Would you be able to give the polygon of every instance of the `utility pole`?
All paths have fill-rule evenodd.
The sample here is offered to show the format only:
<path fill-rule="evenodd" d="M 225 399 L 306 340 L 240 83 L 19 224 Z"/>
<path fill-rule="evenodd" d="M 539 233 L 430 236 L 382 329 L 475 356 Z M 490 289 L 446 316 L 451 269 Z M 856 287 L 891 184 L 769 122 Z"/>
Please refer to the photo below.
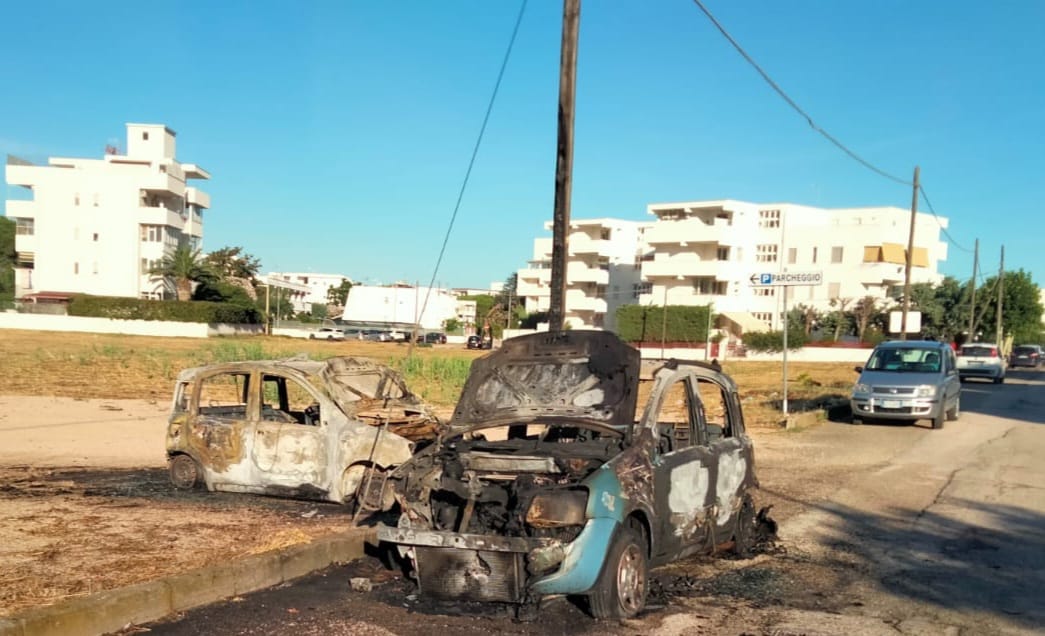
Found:
<path fill-rule="evenodd" d="M 667 298 L 668 290 L 667 285 L 665 282 L 664 293 L 664 297 L 662 311 L 662 323 L 661 346 L 661 359 L 665 359 L 666 324 L 667 322 Z"/>
<path fill-rule="evenodd" d="M 976 238 L 974 250 L 974 260 L 972 276 L 970 282 L 971 296 L 971 300 L 968 332 L 970 341 L 972 340 L 975 328 L 975 311 L 976 289 L 976 279 L 978 272 L 978 260 L 979 242 Z"/>
<path fill-rule="evenodd" d="M 916 166 L 914 171 L 909 238 L 906 255 L 902 314 L 901 319 L 901 340 L 906 340 L 911 288 L 911 273 L 913 258 L 914 241 L 919 185 L 920 168 Z"/>
<path fill-rule="evenodd" d="M 574 115 L 577 49 L 580 8 L 580 0 L 564 0 L 560 69 L 559 105 L 558 110 L 558 135 L 554 203 L 552 265 L 550 288 L 549 327 L 551 331 L 562 331 L 565 313 L 566 270 L 570 213 L 574 135 Z"/>
<path fill-rule="evenodd" d="M 1003 303 L 1004 277 L 1004 245 L 1001 248 L 1001 256 L 997 286 L 998 290 L 996 314 L 996 335 L 998 348 L 1001 355 L 1005 355 L 1003 341 L 1003 329 L 1002 325 Z"/>

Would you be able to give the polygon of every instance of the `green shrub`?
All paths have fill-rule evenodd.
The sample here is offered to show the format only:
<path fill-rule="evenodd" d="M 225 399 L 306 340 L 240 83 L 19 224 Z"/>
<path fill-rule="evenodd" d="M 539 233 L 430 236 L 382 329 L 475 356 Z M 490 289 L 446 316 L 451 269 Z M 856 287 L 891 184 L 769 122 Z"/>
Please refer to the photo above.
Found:
<path fill-rule="evenodd" d="M 745 334 L 743 338 L 744 345 L 750 350 L 760 352 L 779 352 L 783 350 L 783 331 L 772 331 L 768 332 L 757 332 Z M 797 329 L 789 328 L 788 333 L 788 350 L 794 350 L 803 347 L 808 341 L 800 324 Z"/>
<path fill-rule="evenodd" d="M 262 317 L 256 309 L 232 303 L 197 301 L 164 301 L 117 297 L 77 295 L 71 298 L 68 308 L 68 315 L 131 320 L 147 320 L 185 322 L 242 324 L 257 324 L 262 322 Z"/>
<path fill-rule="evenodd" d="M 711 306 L 668 306 L 666 321 L 664 315 L 664 307 L 658 306 L 626 305 L 619 308 L 616 313 L 617 329 L 618 335 L 627 342 L 658 342 L 662 340 L 674 343 L 702 343 L 706 342 Z"/>

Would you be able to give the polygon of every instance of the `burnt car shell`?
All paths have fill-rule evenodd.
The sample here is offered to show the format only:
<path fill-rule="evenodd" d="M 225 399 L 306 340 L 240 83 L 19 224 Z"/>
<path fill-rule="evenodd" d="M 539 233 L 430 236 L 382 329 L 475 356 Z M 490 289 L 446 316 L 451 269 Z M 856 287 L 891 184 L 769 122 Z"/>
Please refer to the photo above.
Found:
<path fill-rule="evenodd" d="M 398 545 L 414 565 L 421 593 L 438 598 L 522 603 L 553 594 L 588 595 L 593 614 L 600 617 L 635 615 L 643 607 L 648 583 L 646 568 L 697 552 L 711 552 L 733 540 L 744 519 L 754 514 L 747 490 L 755 485 L 753 454 L 732 380 L 709 365 L 663 361 L 643 367 L 638 352 L 609 332 L 579 330 L 529 335 L 506 340 L 501 349 L 475 360 L 447 433 L 393 472 L 389 479 L 402 510 L 397 527 L 379 527 L 378 538 Z M 721 393 L 722 424 L 711 424 L 700 400 L 698 382 Z M 636 408 L 644 375 L 650 398 L 639 415 Z"/>
<path fill-rule="evenodd" d="M 177 377 L 166 440 L 172 483 L 181 489 L 203 486 L 210 490 L 315 498 L 344 503 L 354 499 L 367 474 L 389 470 L 412 457 L 415 441 L 435 436 L 442 425 L 419 399 L 408 390 L 399 374 L 386 366 L 364 358 L 336 357 L 323 361 L 304 359 L 232 362 L 183 370 Z"/>

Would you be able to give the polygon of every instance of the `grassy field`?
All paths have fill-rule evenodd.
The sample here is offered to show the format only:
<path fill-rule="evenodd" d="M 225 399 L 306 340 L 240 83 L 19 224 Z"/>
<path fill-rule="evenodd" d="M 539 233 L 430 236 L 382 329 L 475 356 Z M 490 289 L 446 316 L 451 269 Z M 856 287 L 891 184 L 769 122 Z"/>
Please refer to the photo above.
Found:
<path fill-rule="evenodd" d="M 453 408 L 471 362 L 483 352 L 466 350 L 463 346 L 414 347 L 412 357 L 407 359 L 408 345 L 359 341 L 331 342 L 272 337 L 219 338 L 213 339 L 161 338 L 117 335 L 0 330 L 0 394 L 120 399 L 125 398 L 169 400 L 175 376 L 183 368 L 236 360 L 278 359 L 304 353 L 317 360 L 337 355 L 366 356 L 401 370 L 412 390 L 440 409 Z M 781 363 L 737 361 L 723 365 L 740 387 L 748 425 L 771 426 L 780 421 Z M 790 363 L 789 368 L 789 398 L 792 411 L 817 408 L 832 397 L 846 396 L 855 379 L 851 363 Z"/>

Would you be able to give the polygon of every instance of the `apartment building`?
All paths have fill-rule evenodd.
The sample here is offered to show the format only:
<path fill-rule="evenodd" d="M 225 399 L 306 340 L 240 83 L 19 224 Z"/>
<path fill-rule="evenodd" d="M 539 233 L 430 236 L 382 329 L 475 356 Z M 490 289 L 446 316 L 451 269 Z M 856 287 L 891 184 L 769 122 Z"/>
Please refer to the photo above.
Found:
<path fill-rule="evenodd" d="M 787 203 L 767 204 L 728 200 L 650 204 L 646 211 L 656 219 L 648 223 L 603 219 L 571 221 L 567 270 L 566 321 L 575 328 L 613 328 L 613 317 L 618 307 L 625 304 L 662 305 L 714 305 L 715 311 L 733 324 L 730 329 L 741 332 L 781 327 L 784 289 L 790 307 L 802 304 L 824 311 L 843 304 L 849 306 L 868 295 L 885 300 L 894 286 L 903 285 L 910 217 L 909 210 L 893 207 L 825 209 Z M 938 283 L 942 278 L 937 265 L 947 257 L 947 244 L 939 239 L 949 220 L 920 212 L 916 218 L 911 282 Z M 547 311 L 549 305 L 551 238 L 537 238 L 528 268 L 519 271 L 519 295 L 525 297 L 529 311 Z M 783 288 L 752 285 L 752 275 L 788 271 L 822 271 L 823 285 Z"/>
<path fill-rule="evenodd" d="M 639 261 L 642 251 L 642 234 L 648 223 L 607 218 L 571 221 L 568 237 L 564 323 L 574 328 L 600 328 L 613 329 L 617 307 L 637 302 L 641 287 Z M 539 238 L 534 241 L 533 256 L 526 268 L 518 271 L 517 294 L 524 299 L 528 312 L 547 312 L 550 306 L 552 238 Z M 544 227 L 549 232 L 553 225 L 549 221 Z"/>
<path fill-rule="evenodd" d="M 128 124 L 125 154 L 109 146 L 101 159 L 51 157 L 44 166 L 8 156 L 4 175 L 14 194 L 6 203 L 5 215 L 16 223 L 16 295 L 81 293 L 158 299 L 175 295 L 168 281 L 149 275 L 147 271 L 183 242 L 195 250 L 201 246 L 203 234 L 203 211 L 210 208 L 210 197 L 189 182 L 211 178 L 199 165 L 176 161 L 176 133 L 162 124 Z"/>
<path fill-rule="evenodd" d="M 345 281 L 353 282 L 345 275 L 335 274 L 288 272 L 273 272 L 266 275 L 267 279 L 271 281 L 284 281 L 303 287 L 307 290 L 304 294 L 295 293 L 293 300 L 295 311 L 302 312 L 310 312 L 312 304 L 328 304 L 328 290 L 333 287 L 338 287 Z"/>
<path fill-rule="evenodd" d="M 786 203 L 762 204 L 729 200 L 650 204 L 647 211 L 657 219 L 643 235 L 648 249 L 642 261 L 642 275 L 650 289 L 639 297 L 639 303 L 694 305 L 714 304 L 715 310 L 741 325 L 751 325 L 751 317 L 774 329 L 781 328 L 784 289 L 790 306 L 804 304 L 822 311 L 869 296 L 886 300 L 892 287 L 903 284 L 911 211 L 894 207 L 826 209 Z M 938 283 L 942 278 L 937 265 L 947 257 L 947 244 L 940 240 L 941 229 L 947 227 L 948 220 L 919 212 L 916 216 L 911 282 Z M 752 285 L 751 276 L 761 273 L 776 273 L 786 271 L 822 271 L 823 285 L 781 288 Z"/>

